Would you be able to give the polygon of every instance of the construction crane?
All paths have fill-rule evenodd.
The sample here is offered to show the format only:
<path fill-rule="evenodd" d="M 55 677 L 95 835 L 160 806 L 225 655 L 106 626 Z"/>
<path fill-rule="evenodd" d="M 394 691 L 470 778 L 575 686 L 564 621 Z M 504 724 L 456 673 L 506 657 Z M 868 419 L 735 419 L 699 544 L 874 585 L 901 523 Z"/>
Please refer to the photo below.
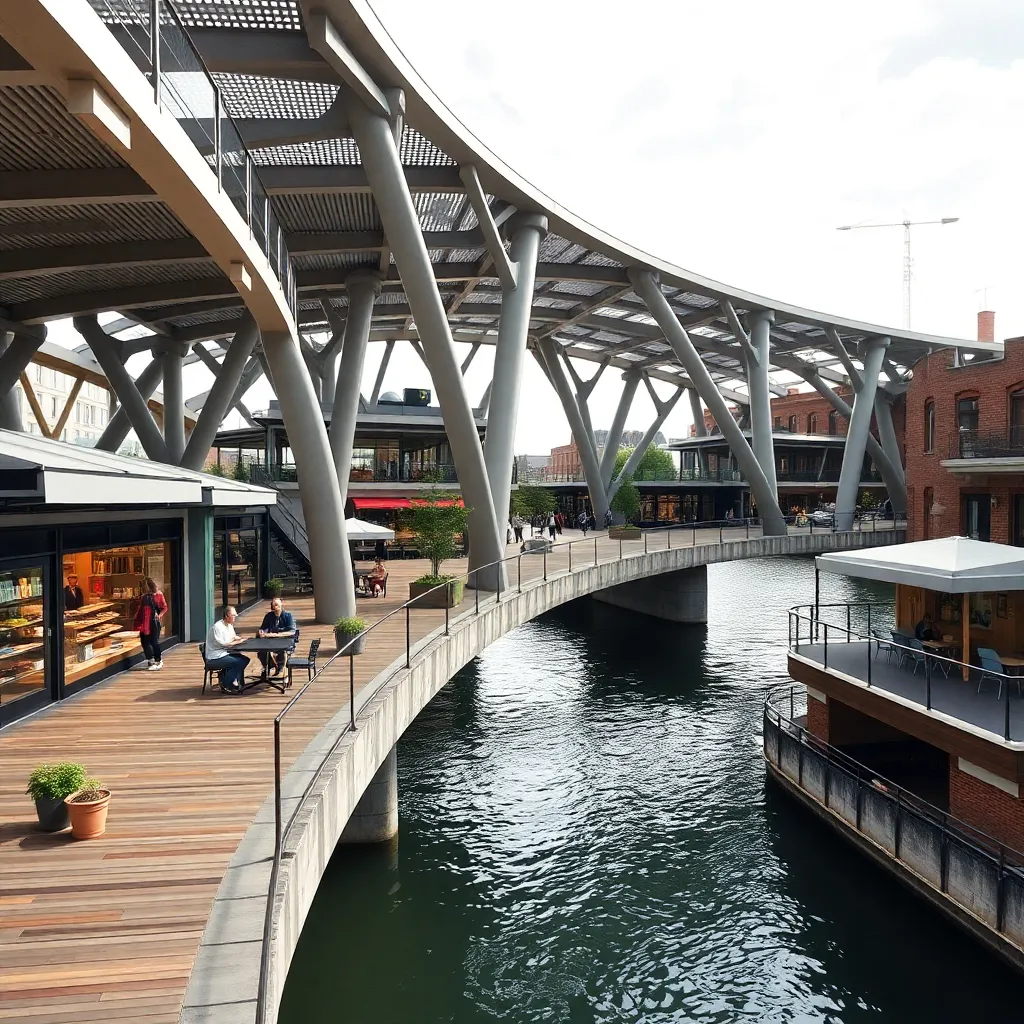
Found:
<path fill-rule="evenodd" d="M 837 230 L 844 231 L 866 228 L 880 228 L 903 227 L 904 233 L 903 299 L 904 303 L 904 327 L 909 330 L 911 326 L 911 293 L 913 270 L 913 263 L 911 253 L 911 228 L 915 226 L 932 225 L 945 225 L 959 222 L 960 217 L 946 217 L 937 220 L 919 221 L 914 222 L 908 219 L 898 222 L 878 224 L 858 224 L 837 226 Z"/>

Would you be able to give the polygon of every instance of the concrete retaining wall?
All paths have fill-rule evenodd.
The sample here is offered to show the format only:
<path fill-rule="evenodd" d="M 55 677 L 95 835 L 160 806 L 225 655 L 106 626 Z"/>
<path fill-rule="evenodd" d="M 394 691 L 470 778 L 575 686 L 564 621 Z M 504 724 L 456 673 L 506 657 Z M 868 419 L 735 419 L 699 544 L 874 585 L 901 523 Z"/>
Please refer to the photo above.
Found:
<path fill-rule="evenodd" d="M 764 556 L 807 554 L 883 545 L 902 541 L 902 531 L 759 538 L 638 554 L 528 584 L 521 593 L 504 593 L 500 604 L 490 597 L 477 614 L 470 609 L 451 621 L 448 637 L 440 630 L 414 647 L 411 668 L 406 669 L 404 652 L 357 696 L 357 731 L 345 734 L 349 717 L 347 703 L 308 746 L 283 779 L 285 818 L 291 815 L 325 755 L 341 740 L 297 815 L 285 849 L 275 902 L 266 1023 L 276 1022 L 281 995 L 299 935 L 323 873 L 360 798 L 411 722 L 453 675 L 489 645 L 513 629 L 562 604 L 624 583 L 717 562 Z M 255 1014 L 263 921 L 274 846 L 274 807 L 270 795 L 238 848 L 219 890 L 190 978 L 181 1018 L 182 1024 L 252 1024 Z"/>

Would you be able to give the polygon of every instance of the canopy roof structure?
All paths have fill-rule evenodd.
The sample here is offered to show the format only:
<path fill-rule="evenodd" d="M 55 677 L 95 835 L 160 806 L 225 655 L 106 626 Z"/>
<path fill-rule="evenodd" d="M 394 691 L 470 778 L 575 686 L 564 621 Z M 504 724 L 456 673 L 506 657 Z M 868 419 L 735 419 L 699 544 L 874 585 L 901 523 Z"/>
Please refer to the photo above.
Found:
<path fill-rule="evenodd" d="M 544 214 L 551 226 L 540 251 L 529 330 L 531 340 L 550 338 L 574 358 L 645 371 L 651 377 L 681 384 L 687 376 L 644 303 L 633 291 L 627 269 L 640 266 L 658 274 L 669 303 L 700 349 L 708 371 L 729 401 L 747 402 L 740 326 L 751 311 L 772 310 L 772 389 L 779 394 L 808 366 L 833 383 L 846 379 L 839 342 L 854 354 L 860 341 L 882 335 L 891 339 L 883 377 L 894 385 L 917 358 L 938 346 L 997 353 L 1001 346 L 888 328 L 802 308 L 709 279 L 647 254 L 586 222 L 527 182 L 467 130 L 419 77 L 364 0 L 175 0 L 173 7 L 214 80 L 252 159 L 284 234 L 294 268 L 300 331 L 313 335 L 331 330 L 328 314 L 346 315 L 345 275 L 362 266 L 383 273 L 385 286 L 375 305 L 370 341 L 418 340 L 418 334 L 339 96 L 343 78 L 309 41 L 315 13 L 324 12 L 340 30 L 351 53 L 383 89 L 403 89 L 406 107 L 399 152 L 455 341 L 494 344 L 501 307 L 501 282 L 461 171 L 474 166 L 498 226 L 516 210 Z M 5 225 L 0 284 L 0 315 L 27 324 L 104 309 L 122 311 L 125 319 L 106 328 L 120 340 L 135 341 L 152 333 L 189 341 L 234 335 L 245 306 L 237 288 L 145 181 L 66 110 L 53 88 L 37 84 L 0 91 L 0 120 L 13 131 L 0 162 L 0 221 Z M 89 1 L 139 66 L 146 63 L 131 5 Z M 181 74 L 183 98 L 196 86 L 196 74 Z"/>
<path fill-rule="evenodd" d="M 816 567 L 820 570 L 861 578 L 908 585 L 951 594 L 1024 590 L 1024 549 L 961 537 L 949 537 L 863 550 L 832 553 L 816 557 Z"/>
<path fill-rule="evenodd" d="M 117 507 L 164 505 L 201 505 L 235 507 L 275 505 L 277 500 L 277 491 L 227 478 L 187 470 L 151 461 L 123 456 L 14 431 L 0 430 L 0 502 L 8 507 L 48 505 Z"/>

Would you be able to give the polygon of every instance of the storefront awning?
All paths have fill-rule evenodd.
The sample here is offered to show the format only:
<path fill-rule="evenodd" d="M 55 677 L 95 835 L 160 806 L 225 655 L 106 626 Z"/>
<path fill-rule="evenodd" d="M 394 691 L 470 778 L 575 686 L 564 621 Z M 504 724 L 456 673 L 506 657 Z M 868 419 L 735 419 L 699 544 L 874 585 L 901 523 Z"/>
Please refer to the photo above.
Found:
<path fill-rule="evenodd" d="M 425 499 L 402 497 L 354 497 L 350 499 L 354 507 L 358 510 L 389 510 L 412 507 L 414 503 L 425 503 Z M 453 504 L 463 506 L 463 501 L 461 497 L 453 499 L 442 499 L 435 502 L 435 504 L 448 506 Z"/>

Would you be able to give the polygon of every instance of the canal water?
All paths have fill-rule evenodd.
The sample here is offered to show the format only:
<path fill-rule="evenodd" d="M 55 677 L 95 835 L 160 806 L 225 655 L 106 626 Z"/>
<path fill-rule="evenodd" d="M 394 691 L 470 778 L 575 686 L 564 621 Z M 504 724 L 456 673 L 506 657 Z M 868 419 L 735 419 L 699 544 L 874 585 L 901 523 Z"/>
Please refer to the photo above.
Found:
<path fill-rule="evenodd" d="M 710 566 L 708 627 L 669 625 L 585 600 L 551 614 L 499 641 L 456 677 L 419 717 L 399 744 L 400 836 L 394 849 L 339 849 L 321 885 L 291 968 L 281 1016 L 282 1024 L 610 1022 L 959 1022 L 1020 1019 L 1024 982 L 765 782 L 760 743 L 762 697 L 771 685 L 784 680 L 788 606 L 814 598 L 811 560 L 765 559 Z M 822 576 L 822 600 L 892 600 L 883 585 Z"/>

